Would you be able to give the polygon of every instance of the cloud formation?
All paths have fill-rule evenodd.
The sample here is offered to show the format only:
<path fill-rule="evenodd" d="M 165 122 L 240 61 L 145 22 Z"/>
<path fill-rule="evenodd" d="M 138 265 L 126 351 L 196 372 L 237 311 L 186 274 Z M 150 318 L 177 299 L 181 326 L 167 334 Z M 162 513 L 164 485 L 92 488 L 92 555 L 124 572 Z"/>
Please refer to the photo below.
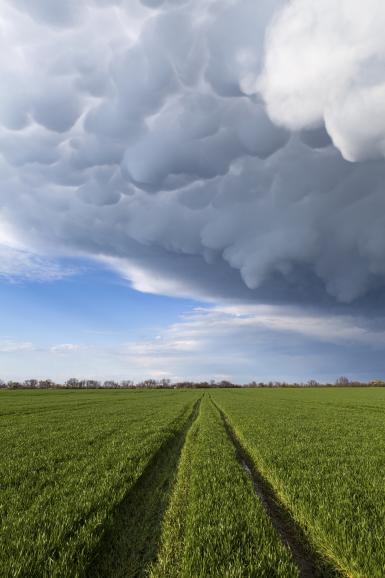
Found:
<path fill-rule="evenodd" d="M 0 101 L 0 248 L 3 253 L 22 248 L 39 255 L 78 256 L 100 259 L 122 272 L 140 290 L 217 299 L 300 301 L 311 299 L 350 302 L 384 285 L 385 137 L 385 91 L 383 18 L 385 10 L 381 0 L 344 0 L 337 6 L 331 1 L 180 0 L 88 0 L 82 3 L 65 0 L 53 9 L 50 0 L 3 0 L 0 21 L 0 76 L 3 89 Z"/>
<path fill-rule="evenodd" d="M 9 353 L 19 353 L 27 351 L 33 351 L 34 347 L 31 342 L 18 342 L 7 339 L 0 339 L 0 354 L 4 353 L 8 354 Z"/>
<path fill-rule="evenodd" d="M 325 126 L 333 142 L 347 160 L 356 161 L 385 157 L 385 112 L 382 104 L 385 96 L 385 38 L 381 31 L 385 15 L 385 5 L 377 0 L 370 0 L 364 5 L 354 0 L 342 0 L 337 4 L 331 0 L 320 2 L 304 0 L 296 0 L 287 3 L 275 18 L 268 32 L 264 73 L 259 81 L 271 118 L 291 129 Z"/>
<path fill-rule="evenodd" d="M 228 379 L 242 383 L 270 379 L 307 381 L 310 377 L 333 382 L 340 373 L 359 379 L 371 379 L 384 373 L 383 349 L 385 342 L 384 319 L 378 325 L 364 318 L 345 315 L 322 314 L 285 306 L 232 304 L 196 308 L 181 316 L 176 322 L 140 339 L 115 341 L 101 344 L 91 334 L 84 343 L 47 344 L 16 341 L 0 337 L 0 358 L 2 365 L 2 377 L 22 379 L 34 377 L 64 380 L 73 376 L 104 379 L 133 379 L 137 381 L 150 377 L 184 380 Z M 18 362 L 15 372 L 15 358 Z"/>

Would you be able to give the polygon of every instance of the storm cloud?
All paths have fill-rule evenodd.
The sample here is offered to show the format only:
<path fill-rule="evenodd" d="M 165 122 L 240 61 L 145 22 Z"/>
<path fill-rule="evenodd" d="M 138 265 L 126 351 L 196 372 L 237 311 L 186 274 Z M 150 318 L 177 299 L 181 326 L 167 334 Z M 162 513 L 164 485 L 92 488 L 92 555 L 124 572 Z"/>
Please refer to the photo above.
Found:
<path fill-rule="evenodd" d="M 48 0 L 2 0 L 0 16 L 0 225 L 0 270 L 9 268 L 10 252 L 34 255 L 32 260 L 67 256 L 97 258 L 123 273 L 138 290 L 215 299 L 227 297 L 243 300 L 307 301 L 351 303 L 385 285 L 385 190 L 385 43 L 383 31 L 385 8 L 381 0 L 332 2 L 307 0 L 219 0 L 118 0 L 111 2 L 100 0 L 52 2 Z"/>

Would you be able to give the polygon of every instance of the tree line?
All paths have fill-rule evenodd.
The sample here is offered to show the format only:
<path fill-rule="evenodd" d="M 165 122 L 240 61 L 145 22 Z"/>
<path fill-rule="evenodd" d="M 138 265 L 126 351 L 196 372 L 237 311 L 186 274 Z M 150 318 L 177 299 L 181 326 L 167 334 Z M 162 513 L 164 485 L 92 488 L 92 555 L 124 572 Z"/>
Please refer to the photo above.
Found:
<path fill-rule="evenodd" d="M 0 388 L 3 389 L 175 389 L 198 388 L 297 388 L 320 387 L 385 387 L 385 381 L 378 379 L 366 382 L 351 380 L 344 376 L 340 376 L 334 383 L 322 383 L 316 380 L 311 379 L 306 382 L 294 382 L 276 381 L 260 382 L 254 381 L 244 384 L 239 384 L 224 380 L 218 381 L 214 380 L 197 382 L 189 381 L 173 382 L 169 379 L 147 379 L 136 383 L 132 380 L 123 380 L 119 381 L 111 380 L 102 381 L 94 379 L 83 379 L 71 378 L 62 383 L 56 382 L 50 379 L 29 379 L 22 381 L 17 381 L 13 380 L 5 381 L 0 379 Z"/>

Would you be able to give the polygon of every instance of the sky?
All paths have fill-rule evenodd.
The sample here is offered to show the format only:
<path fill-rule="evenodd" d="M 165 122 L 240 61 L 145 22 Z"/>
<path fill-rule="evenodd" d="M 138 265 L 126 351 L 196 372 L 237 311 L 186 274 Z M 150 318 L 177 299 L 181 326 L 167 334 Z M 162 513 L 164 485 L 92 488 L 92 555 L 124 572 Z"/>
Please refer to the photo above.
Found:
<path fill-rule="evenodd" d="M 344 374 L 351 379 L 367 380 L 385 377 L 385 37 L 383 33 L 385 6 L 382 0 L 259 0 L 61 0 L 0 0 L 0 379 L 50 378 L 63 381 L 71 377 L 105 379 L 229 379 L 243 384 L 251 380 L 332 381 Z"/>

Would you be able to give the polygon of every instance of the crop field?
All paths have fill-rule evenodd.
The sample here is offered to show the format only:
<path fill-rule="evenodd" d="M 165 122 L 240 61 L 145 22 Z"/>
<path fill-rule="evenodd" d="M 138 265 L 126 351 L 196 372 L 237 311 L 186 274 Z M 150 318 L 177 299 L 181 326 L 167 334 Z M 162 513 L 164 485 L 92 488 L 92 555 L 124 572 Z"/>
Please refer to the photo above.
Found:
<path fill-rule="evenodd" d="M 375 578 L 385 576 L 385 390 L 363 388 L 315 389 L 250 389 L 85 391 L 81 390 L 11 391 L 0 392 L 0 577 L 144 577 L 157 578 L 328 577 Z"/>
<path fill-rule="evenodd" d="M 297 390 L 222 392 L 215 397 L 233 427 L 236 435 L 265 479 L 272 485 L 276 494 L 300 526 L 304 528 L 314 547 L 334 562 L 335 566 L 346 576 L 371 578 L 385 576 L 385 389 L 344 389 L 326 390 L 310 389 L 305 391 Z"/>
<path fill-rule="evenodd" d="M 1 511 L 0 534 L 0 576 L 82 576 L 87 571 L 97 547 L 111 525 L 121 525 L 116 508 L 131 491 L 136 492 L 135 485 L 151 465 L 152 458 L 184 428 L 199 396 L 196 392 L 118 392 L 78 391 L 6 392 L 0 395 L 1 410 L 0 503 Z M 136 525 L 144 524 L 146 520 L 141 515 Z M 138 496 L 138 500 L 145 500 L 145 496 Z M 146 515 L 153 515 L 150 507 Z M 126 530 L 136 533 L 132 527 Z"/>

